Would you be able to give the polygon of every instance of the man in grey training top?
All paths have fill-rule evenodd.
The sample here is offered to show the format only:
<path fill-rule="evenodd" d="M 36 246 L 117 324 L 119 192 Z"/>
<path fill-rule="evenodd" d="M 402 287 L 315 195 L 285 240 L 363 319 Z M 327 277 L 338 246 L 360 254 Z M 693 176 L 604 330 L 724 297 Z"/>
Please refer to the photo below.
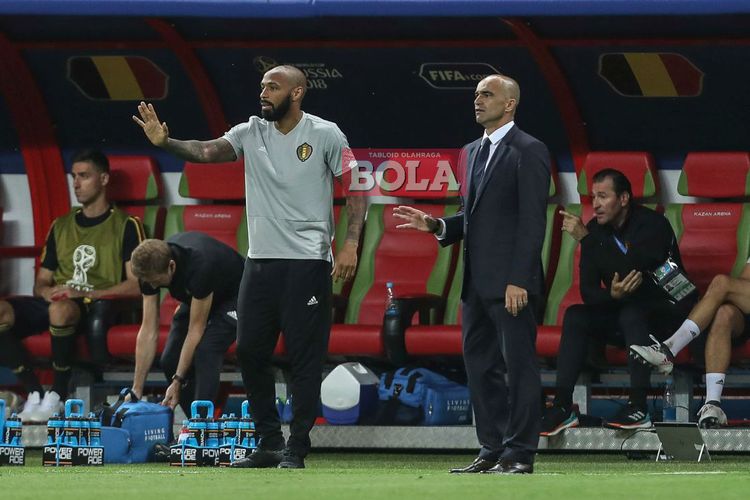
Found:
<path fill-rule="evenodd" d="M 348 225 L 346 240 L 333 266 L 331 248 L 334 226 L 332 206 L 332 177 L 341 177 L 351 154 L 346 138 L 336 124 L 303 112 L 300 107 L 308 85 L 304 73 L 295 67 L 283 65 L 264 73 L 261 85 L 260 101 L 262 118 L 255 116 L 229 130 L 223 137 L 208 141 L 170 139 L 166 122 L 160 122 L 153 106 L 142 102 L 138 107 L 140 117 L 132 116 L 152 143 L 188 161 L 209 163 L 233 161 L 244 154 L 249 249 L 238 297 L 238 326 L 237 353 L 260 440 L 258 449 L 246 459 L 234 463 L 239 467 L 302 468 L 310 446 L 309 434 L 317 414 L 322 368 L 327 351 L 331 317 L 331 279 L 351 279 L 356 271 L 358 243 L 366 207 L 364 197 L 347 197 Z M 283 331 L 291 366 L 291 387 L 293 418 L 288 443 L 284 441 L 275 404 L 275 383 L 271 367 L 271 359 L 279 332 Z"/>

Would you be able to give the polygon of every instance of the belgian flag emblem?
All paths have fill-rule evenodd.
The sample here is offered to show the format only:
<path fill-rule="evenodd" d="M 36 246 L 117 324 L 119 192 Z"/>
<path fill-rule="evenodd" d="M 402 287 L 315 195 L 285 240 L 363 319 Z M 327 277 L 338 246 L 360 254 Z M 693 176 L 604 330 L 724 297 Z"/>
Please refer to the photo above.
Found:
<path fill-rule="evenodd" d="M 68 77 L 86 97 L 95 100 L 123 101 L 156 100 L 164 99 L 167 95 L 168 89 L 168 77 L 157 65 L 147 58 L 138 56 L 77 56 L 68 59 Z"/>
<path fill-rule="evenodd" d="M 630 97 L 694 97 L 702 94 L 703 72 L 681 54 L 671 53 L 655 53 L 629 52 L 627 53 L 609 53 L 600 55 L 599 74 L 619 94 Z"/>
<path fill-rule="evenodd" d="M 297 155 L 299 160 L 303 162 L 310 158 L 313 152 L 313 149 L 311 145 L 305 142 L 299 146 L 296 150 Z"/>

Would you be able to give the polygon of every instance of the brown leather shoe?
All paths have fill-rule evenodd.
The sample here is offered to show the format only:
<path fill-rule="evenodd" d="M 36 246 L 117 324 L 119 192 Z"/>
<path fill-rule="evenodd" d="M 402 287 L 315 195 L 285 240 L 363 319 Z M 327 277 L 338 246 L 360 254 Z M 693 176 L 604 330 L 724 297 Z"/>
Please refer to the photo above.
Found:
<path fill-rule="evenodd" d="M 454 468 L 450 470 L 450 473 L 478 473 L 489 470 L 495 466 L 498 462 L 483 459 L 483 458 L 478 457 L 470 464 L 462 468 Z"/>
<path fill-rule="evenodd" d="M 516 462 L 509 460 L 501 459 L 496 465 L 491 468 L 483 472 L 486 473 L 513 474 L 529 474 L 533 473 L 533 464 L 528 464 L 520 462 Z"/>

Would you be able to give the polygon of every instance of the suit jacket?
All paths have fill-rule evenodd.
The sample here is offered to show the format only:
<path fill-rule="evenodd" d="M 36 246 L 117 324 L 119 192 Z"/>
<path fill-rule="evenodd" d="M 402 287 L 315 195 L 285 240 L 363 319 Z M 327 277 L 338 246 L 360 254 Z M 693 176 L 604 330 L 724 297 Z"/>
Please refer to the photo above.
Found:
<path fill-rule="evenodd" d="M 497 146 L 479 186 L 472 186 L 474 162 L 481 145 L 481 138 L 465 146 L 463 156 L 466 160 L 466 190 L 462 198 L 463 208 L 454 216 L 445 218 L 446 233 L 440 244 L 445 246 L 464 239 L 464 278 L 462 296 L 471 285 L 483 299 L 504 298 L 506 286 L 512 284 L 526 289 L 529 294 L 540 296 L 544 293 L 544 281 L 541 256 L 546 224 L 546 208 L 550 179 L 550 159 L 548 150 L 542 142 L 513 126 Z"/>

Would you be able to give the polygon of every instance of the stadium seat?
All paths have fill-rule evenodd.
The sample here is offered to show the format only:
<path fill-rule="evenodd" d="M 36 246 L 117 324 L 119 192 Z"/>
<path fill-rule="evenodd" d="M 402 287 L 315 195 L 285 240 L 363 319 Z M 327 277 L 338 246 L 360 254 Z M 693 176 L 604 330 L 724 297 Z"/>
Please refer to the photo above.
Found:
<path fill-rule="evenodd" d="M 192 198 L 208 203 L 193 205 L 172 205 L 167 211 L 164 234 L 165 239 L 176 233 L 187 231 L 198 231 L 203 232 L 236 249 L 242 256 L 248 252 L 247 228 L 244 203 L 244 173 L 241 162 L 224 164 L 202 164 L 186 163 L 180 180 L 179 193 L 186 198 Z M 135 342 L 139 325 L 121 325 L 110 328 L 108 338 L 108 347 L 111 354 L 119 359 L 132 359 L 135 352 Z M 160 315 L 159 353 L 161 353 L 167 338 L 172 317 L 178 305 L 177 301 L 166 293 L 162 296 Z"/>
<path fill-rule="evenodd" d="M 748 186 L 750 170 L 750 153 L 744 152 L 692 152 L 687 155 L 685 159 L 678 184 L 678 192 L 683 195 L 718 199 L 737 198 L 747 197 L 750 192 Z"/>
<path fill-rule="evenodd" d="M 680 204 L 668 204 L 665 213 L 675 230 L 684 264 L 691 278 L 703 293 L 713 277 L 718 274 L 739 275 L 747 260 L 750 243 L 750 205 L 746 203 L 717 201 L 708 203 Z M 748 177 L 750 173 L 750 154 L 732 152 L 726 153 L 691 153 L 687 155 L 678 185 L 679 195 L 719 199 L 741 199 L 750 196 Z"/>
<path fill-rule="evenodd" d="M 442 322 L 438 324 L 429 324 L 407 325 L 403 334 L 405 350 L 408 356 L 420 357 L 431 356 L 462 356 L 461 315 L 461 297 L 463 274 L 463 242 L 458 249 L 457 262 L 445 303 L 445 310 Z M 558 213 L 561 207 L 554 202 L 547 205 L 545 236 L 542 252 L 542 261 L 546 284 L 548 289 L 552 278 L 555 275 L 562 238 L 559 228 L 561 224 L 561 217 Z M 558 176 L 556 165 L 554 160 L 551 165 L 551 179 L 548 197 L 552 198 L 557 194 Z M 544 303 L 539 304 L 540 312 L 544 307 Z"/>
<path fill-rule="evenodd" d="M 461 297 L 463 274 L 463 242 L 459 249 L 457 262 L 449 291 L 447 296 L 442 324 L 416 325 L 408 327 L 403 335 L 407 353 L 411 356 L 460 356 L 462 352 L 461 337 Z M 547 208 L 547 222 L 542 255 L 543 271 L 546 277 L 545 281 L 549 282 L 555 274 L 562 238 L 559 228 L 561 223 L 559 214 L 560 206 L 556 204 L 549 204 Z M 536 346 L 539 350 L 539 338 Z M 541 311 L 545 304 L 540 304 Z M 551 196 L 555 194 L 551 189 Z"/>
<path fill-rule="evenodd" d="M 649 152 L 592 152 L 587 154 L 582 168 L 578 173 L 578 192 L 581 196 L 581 202 L 587 204 L 591 202 L 590 194 L 593 176 L 599 171 L 606 168 L 615 168 L 627 176 L 631 183 L 634 197 L 641 200 L 651 198 L 658 194 L 658 175 L 653 157 Z"/>
<path fill-rule="evenodd" d="M 735 276 L 740 274 L 750 253 L 750 204 L 734 201 L 748 198 L 750 194 L 748 179 L 750 172 L 750 154 L 743 152 L 696 152 L 687 154 L 678 184 L 678 191 L 680 195 L 714 199 L 717 201 L 691 204 L 672 204 L 666 207 L 666 214 L 673 226 L 678 239 L 682 258 L 687 272 L 701 292 L 705 291 L 715 275 L 724 274 Z M 747 342 L 733 350 L 732 360 L 735 364 L 750 359 L 750 346 Z M 721 202 L 722 198 L 733 201 Z"/>
<path fill-rule="evenodd" d="M 393 281 L 396 298 L 409 297 L 436 298 L 441 300 L 447 286 L 452 262 L 452 247 L 442 248 L 436 242 L 434 236 L 417 232 L 396 229 L 397 221 L 391 213 L 395 205 L 373 204 L 369 207 L 358 270 L 351 289 L 344 324 L 333 324 L 329 344 L 329 354 L 336 356 L 358 356 L 382 358 L 387 354 L 383 331 L 386 291 L 386 282 Z M 421 205 L 420 209 L 437 216 L 449 215 L 456 212 L 458 206 L 432 205 Z M 396 338 L 389 339 L 392 348 L 400 353 L 404 351 L 404 340 L 400 330 L 395 332 Z"/>
<path fill-rule="evenodd" d="M 152 238 L 159 238 L 163 237 L 165 215 L 166 211 L 164 207 L 157 205 L 163 194 L 163 186 L 160 172 L 154 159 L 147 156 L 125 155 L 108 155 L 110 166 L 110 183 L 108 187 L 108 197 L 123 210 L 129 214 L 137 217 L 142 221 L 147 237 Z"/>

